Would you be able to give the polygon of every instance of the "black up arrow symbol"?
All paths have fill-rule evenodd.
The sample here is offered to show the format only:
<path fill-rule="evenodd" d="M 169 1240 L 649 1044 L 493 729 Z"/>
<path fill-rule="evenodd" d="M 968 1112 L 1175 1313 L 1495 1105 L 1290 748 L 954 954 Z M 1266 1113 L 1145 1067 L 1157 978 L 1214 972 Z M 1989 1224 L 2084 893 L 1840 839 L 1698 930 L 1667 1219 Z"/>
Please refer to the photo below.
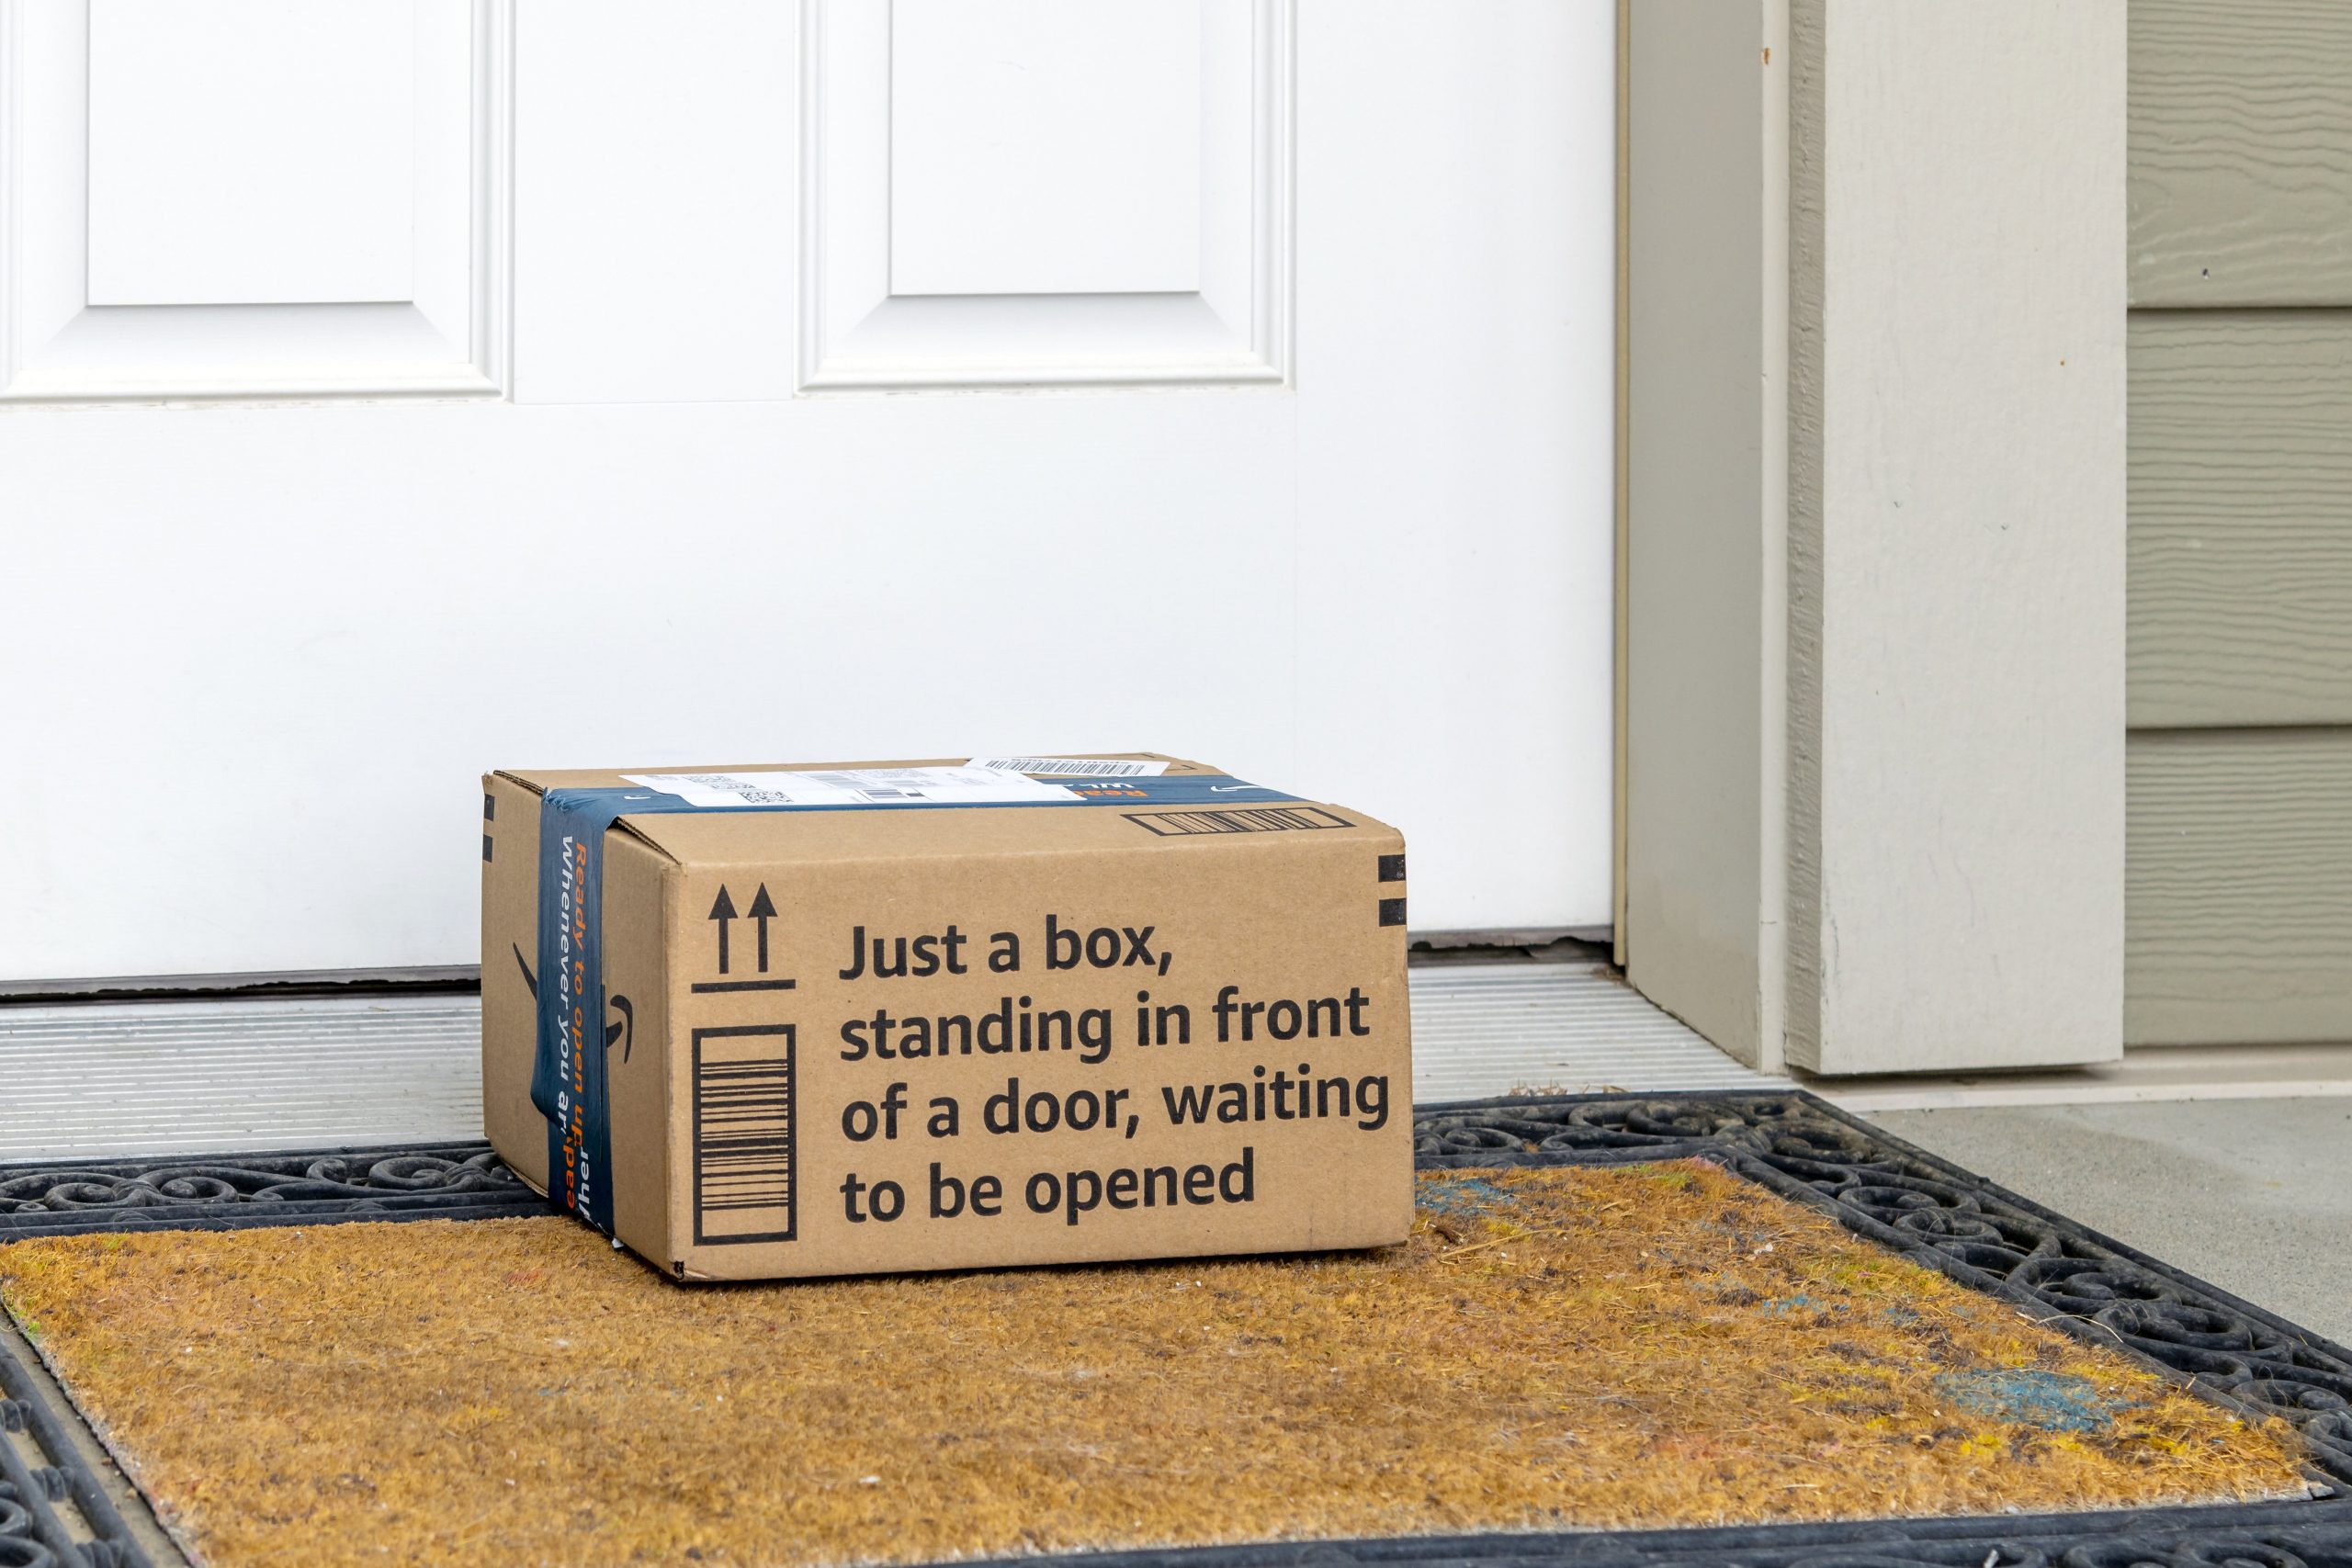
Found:
<path fill-rule="evenodd" d="M 763 882 L 759 887 L 747 911 L 748 917 L 757 921 L 757 970 L 763 975 L 769 971 L 768 923 L 776 912 Z"/>
<path fill-rule="evenodd" d="M 723 976 L 729 973 L 729 923 L 739 916 L 727 888 L 723 884 L 707 918 L 718 923 L 718 973 Z M 764 928 L 763 924 L 762 937 L 764 949 Z"/>

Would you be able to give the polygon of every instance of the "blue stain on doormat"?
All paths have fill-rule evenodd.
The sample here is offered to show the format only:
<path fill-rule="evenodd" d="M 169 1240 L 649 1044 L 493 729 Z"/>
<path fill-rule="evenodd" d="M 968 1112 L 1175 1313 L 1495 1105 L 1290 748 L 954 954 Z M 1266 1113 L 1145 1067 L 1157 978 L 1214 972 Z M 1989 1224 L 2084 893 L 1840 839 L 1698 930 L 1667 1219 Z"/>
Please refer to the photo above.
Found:
<path fill-rule="evenodd" d="M 1417 1206 L 1451 1218 L 1475 1218 L 1498 1205 L 1516 1203 L 1517 1200 L 1511 1193 L 1486 1178 L 1464 1176 L 1445 1176 L 1423 1179 L 1417 1183 L 1415 1195 Z"/>
<path fill-rule="evenodd" d="M 1935 1391 L 1962 1411 L 2005 1422 L 2054 1431 L 2090 1432 L 2104 1429 L 2121 1404 L 2106 1399 L 2086 1378 L 2033 1369 L 1941 1372 L 1931 1379 Z"/>

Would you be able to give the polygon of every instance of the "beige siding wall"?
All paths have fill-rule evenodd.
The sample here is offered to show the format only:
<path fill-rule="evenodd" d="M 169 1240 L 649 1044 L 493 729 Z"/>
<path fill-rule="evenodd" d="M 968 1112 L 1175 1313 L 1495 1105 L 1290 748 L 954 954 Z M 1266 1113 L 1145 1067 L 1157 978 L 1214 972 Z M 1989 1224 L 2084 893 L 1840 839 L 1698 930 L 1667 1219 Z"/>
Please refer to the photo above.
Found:
<path fill-rule="evenodd" d="M 2134 1044 L 2352 1040 L 2352 5 L 2341 0 L 2134 0 L 2131 9 L 2131 342 L 2129 714 L 2126 1038 Z"/>

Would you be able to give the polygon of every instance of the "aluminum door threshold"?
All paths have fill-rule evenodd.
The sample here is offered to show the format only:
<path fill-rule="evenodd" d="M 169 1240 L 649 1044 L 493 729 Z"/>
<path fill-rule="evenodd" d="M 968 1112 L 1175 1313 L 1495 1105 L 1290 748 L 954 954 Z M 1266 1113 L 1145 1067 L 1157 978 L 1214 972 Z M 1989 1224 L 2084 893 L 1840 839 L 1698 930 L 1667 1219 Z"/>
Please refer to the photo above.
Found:
<path fill-rule="evenodd" d="M 6 1062 L 6 1094 L 0 1096 L 0 1161 L 432 1142 L 481 1137 L 480 1002 L 470 996 L 432 996 L 14 1005 L 0 1009 L 0 1059 Z M 1605 964 L 1577 963 L 1455 964 L 1416 966 L 1412 974 L 1416 1102 L 1430 1104 L 1532 1089 L 1568 1093 L 1786 1087 L 1738 1065 L 1631 989 Z"/>

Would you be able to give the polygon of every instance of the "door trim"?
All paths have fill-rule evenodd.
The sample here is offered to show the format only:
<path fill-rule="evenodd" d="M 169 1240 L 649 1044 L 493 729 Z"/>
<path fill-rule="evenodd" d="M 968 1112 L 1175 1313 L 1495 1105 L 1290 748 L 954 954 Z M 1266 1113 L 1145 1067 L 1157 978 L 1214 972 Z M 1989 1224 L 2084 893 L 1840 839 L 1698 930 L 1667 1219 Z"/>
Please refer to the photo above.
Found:
<path fill-rule="evenodd" d="M 1909 8 L 1854 0 L 1646 0 L 1625 17 L 1625 472 L 1622 950 L 1634 984 L 1743 1061 L 1835 1074 L 2074 1065 L 2118 1059 L 2121 1049 L 2123 790 L 2125 4 Z"/>

